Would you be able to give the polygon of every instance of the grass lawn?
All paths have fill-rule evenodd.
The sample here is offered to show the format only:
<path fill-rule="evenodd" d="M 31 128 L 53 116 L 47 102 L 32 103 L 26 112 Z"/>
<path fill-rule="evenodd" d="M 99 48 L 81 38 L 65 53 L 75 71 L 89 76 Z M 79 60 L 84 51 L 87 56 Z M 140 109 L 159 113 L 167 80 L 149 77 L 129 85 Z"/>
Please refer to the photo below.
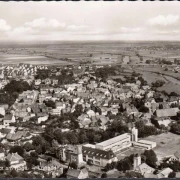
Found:
<path fill-rule="evenodd" d="M 158 87 L 158 91 L 166 91 L 168 93 L 175 92 L 179 94 L 180 94 L 180 85 L 178 84 L 169 83 L 167 84 L 166 84 L 163 86 L 159 88 Z"/>

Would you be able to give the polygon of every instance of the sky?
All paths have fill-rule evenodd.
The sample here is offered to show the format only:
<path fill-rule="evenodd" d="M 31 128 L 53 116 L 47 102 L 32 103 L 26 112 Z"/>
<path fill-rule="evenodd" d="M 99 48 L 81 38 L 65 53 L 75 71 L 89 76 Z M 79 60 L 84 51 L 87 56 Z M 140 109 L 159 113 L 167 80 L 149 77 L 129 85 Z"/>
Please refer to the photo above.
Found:
<path fill-rule="evenodd" d="M 176 1 L 167 1 L 163 2 L 159 1 L 148 2 L 138 1 L 133 2 L 123 1 L 106 2 L 101 1 L 87 2 L 83 1 L 75 2 L 69 1 L 53 2 L 40 1 L 42 2 L 29 2 L 0 2 L 0 41 L 45 41 L 50 40 L 54 41 L 59 40 L 66 41 L 109 40 L 148 40 L 152 41 L 154 40 L 159 41 L 163 40 L 168 41 L 180 41 L 180 2 Z"/>

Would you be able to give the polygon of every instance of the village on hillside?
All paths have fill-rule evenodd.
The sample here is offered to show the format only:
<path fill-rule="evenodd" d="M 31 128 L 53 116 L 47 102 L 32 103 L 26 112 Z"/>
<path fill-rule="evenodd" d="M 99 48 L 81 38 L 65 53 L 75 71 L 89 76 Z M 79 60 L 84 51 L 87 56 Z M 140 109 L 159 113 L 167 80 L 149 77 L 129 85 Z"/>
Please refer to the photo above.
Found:
<path fill-rule="evenodd" d="M 174 92 L 159 91 L 158 88 L 164 85 L 161 80 L 156 80 L 149 85 L 141 74 L 136 71 L 125 73 L 122 65 L 66 65 L 62 66 L 44 65 L 33 65 L 21 63 L 17 65 L 1 65 L 0 70 L 0 178 L 76 178 L 80 179 L 91 178 L 169 178 L 180 177 L 180 154 L 179 150 L 180 134 L 180 97 L 178 93 Z"/>

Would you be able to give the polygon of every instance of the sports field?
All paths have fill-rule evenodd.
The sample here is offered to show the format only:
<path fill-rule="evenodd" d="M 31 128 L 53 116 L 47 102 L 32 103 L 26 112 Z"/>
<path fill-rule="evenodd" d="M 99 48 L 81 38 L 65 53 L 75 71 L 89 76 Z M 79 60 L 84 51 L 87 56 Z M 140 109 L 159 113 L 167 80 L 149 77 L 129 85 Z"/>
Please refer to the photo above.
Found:
<path fill-rule="evenodd" d="M 168 132 L 169 133 L 165 133 L 158 135 L 154 136 L 150 136 L 146 138 L 143 139 L 153 141 L 157 143 L 157 147 L 153 149 L 156 153 L 159 160 L 160 159 L 166 156 L 172 155 L 173 154 L 177 151 L 179 151 L 180 147 L 180 135 L 178 135 Z"/>

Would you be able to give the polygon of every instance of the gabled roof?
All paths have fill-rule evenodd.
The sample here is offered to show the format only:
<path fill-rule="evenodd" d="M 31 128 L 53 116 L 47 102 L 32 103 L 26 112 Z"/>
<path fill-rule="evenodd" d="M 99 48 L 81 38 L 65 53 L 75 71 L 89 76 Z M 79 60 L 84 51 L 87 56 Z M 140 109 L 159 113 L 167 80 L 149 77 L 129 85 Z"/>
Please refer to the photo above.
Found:
<path fill-rule="evenodd" d="M 8 154 L 6 158 L 7 158 L 7 160 L 11 162 L 14 161 L 19 161 L 24 159 L 20 156 L 20 155 L 16 153 L 11 153 L 13 154 Z"/>
<path fill-rule="evenodd" d="M 149 166 L 145 163 L 143 163 L 139 165 L 135 170 L 142 174 L 143 175 L 148 172 L 153 172 L 155 169 Z"/>
<path fill-rule="evenodd" d="M 95 156 L 96 158 L 100 158 L 109 160 L 117 156 L 111 151 L 106 151 L 90 147 L 84 146 L 82 146 L 82 150 L 83 154 L 85 154 L 89 156 Z"/>
<path fill-rule="evenodd" d="M 169 117 L 176 116 L 178 111 L 179 111 L 179 108 L 172 108 L 168 109 L 160 109 L 156 110 L 156 113 L 157 117 Z"/>
<path fill-rule="evenodd" d="M 6 134 L 10 133 L 11 131 L 11 129 L 3 128 L 0 130 L 1 133 Z"/>
<path fill-rule="evenodd" d="M 67 172 L 67 176 L 73 177 L 74 178 L 78 178 L 80 174 L 80 173 L 87 174 L 88 174 L 88 172 L 86 168 L 84 168 L 80 170 L 74 169 L 69 169 Z"/>
<path fill-rule="evenodd" d="M 166 168 L 159 172 L 158 175 L 159 179 L 160 178 L 166 177 L 172 172 L 174 171 L 172 169 L 168 167 L 169 168 Z"/>
<path fill-rule="evenodd" d="M 6 114 L 3 119 L 4 120 L 12 120 L 13 115 L 11 114 Z"/>

